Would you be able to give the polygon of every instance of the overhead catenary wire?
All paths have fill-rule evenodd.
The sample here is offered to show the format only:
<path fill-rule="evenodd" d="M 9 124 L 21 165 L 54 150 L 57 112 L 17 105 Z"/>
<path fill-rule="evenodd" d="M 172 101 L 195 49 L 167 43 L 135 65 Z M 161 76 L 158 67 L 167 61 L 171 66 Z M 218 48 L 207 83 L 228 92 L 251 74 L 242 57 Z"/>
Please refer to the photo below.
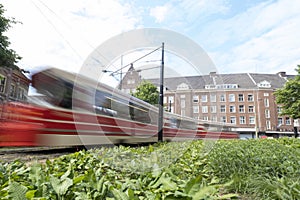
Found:
<path fill-rule="evenodd" d="M 39 5 L 32 0 L 31 1 L 33 4 L 41 14 L 47 21 L 51 26 L 59 35 L 68 45 L 82 61 L 84 59 L 78 52 L 71 44 L 67 38 L 58 30 L 55 24 L 53 24 L 49 17 L 45 15 Z M 72 30 L 72 27 L 61 17 L 52 9 L 46 4 L 43 1 L 39 0 L 38 0 L 40 3 L 59 20 L 63 23 L 64 26 L 71 30 Z M 103 59 L 110 62 L 110 60 L 108 59 L 100 52 L 90 43 L 80 35 L 80 37 L 79 38 L 92 49 L 96 49 L 96 51 L 102 58 Z M 98 63 L 101 63 L 98 59 L 97 60 Z M 77 34 L 78 36 L 78 32 L 76 32 Z M 115 66 L 114 66 L 114 67 L 118 68 Z M 96 59 L 96 58 L 92 58 L 95 59 Z"/>

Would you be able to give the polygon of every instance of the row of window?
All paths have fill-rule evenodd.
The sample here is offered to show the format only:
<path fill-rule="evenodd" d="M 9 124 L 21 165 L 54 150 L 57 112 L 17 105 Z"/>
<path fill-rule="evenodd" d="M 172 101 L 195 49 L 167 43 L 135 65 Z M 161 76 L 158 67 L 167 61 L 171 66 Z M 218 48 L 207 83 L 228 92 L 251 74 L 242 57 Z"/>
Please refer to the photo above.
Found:
<path fill-rule="evenodd" d="M 208 95 L 204 95 L 198 96 L 200 95 L 194 95 L 193 98 L 193 103 L 199 103 L 200 101 L 199 97 L 200 98 L 201 96 L 201 102 L 208 102 Z M 211 94 L 209 97 L 210 102 L 217 102 L 217 95 L 215 94 Z M 235 102 L 236 95 L 234 94 L 228 94 L 228 98 L 229 102 Z M 224 94 L 220 94 L 219 98 L 219 102 L 226 102 L 226 95 Z M 254 101 L 254 97 L 253 94 L 248 94 L 247 96 L 247 100 L 248 102 L 252 102 Z M 244 94 L 238 94 L 238 102 L 243 102 L 245 101 L 244 96 Z M 269 107 L 269 100 L 268 98 L 264 98 L 264 103 L 265 107 Z M 168 103 L 174 103 L 174 96 L 169 96 L 168 99 Z M 185 101 L 185 95 L 180 95 L 180 99 L 181 101 Z M 269 93 L 265 93 L 264 96 L 269 96 Z M 167 102 L 167 97 L 165 97 L 164 101 Z"/>
<path fill-rule="evenodd" d="M 210 113 L 217 113 L 217 106 L 213 105 L 214 106 L 201 106 L 201 108 L 202 113 L 209 113 L 209 110 L 208 110 L 210 107 Z M 245 113 L 246 110 L 246 106 L 244 105 L 238 105 L 238 112 L 241 113 Z M 229 108 L 229 112 L 232 113 L 236 113 L 236 106 L 234 105 L 230 105 Z M 220 105 L 219 111 L 221 112 L 219 113 L 226 113 L 226 105 Z M 249 105 L 247 110 L 249 114 L 250 113 L 254 113 L 254 107 L 253 105 Z M 196 105 L 194 106 L 193 107 L 193 113 L 199 113 L 199 108 L 200 106 Z M 185 103 L 182 103 L 181 107 L 184 108 Z M 267 109 L 266 109 L 268 113 L 271 112 Z"/>
<path fill-rule="evenodd" d="M 243 105 L 239 105 L 239 113 L 245 113 L 245 106 Z M 217 113 L 216 106 L 210 106 L 210 113 Z M 220 108 L 220 113 L 225 113 L 226 111 L 226 107 L 225 105 L 221 105 Z M 266 118 L 270 118 L 270 111 L 269 109 L 265 109 L 265 116 Z M 208 106 L 202 106 L 202 113 L 208 113 Z M 254 106 L 248 106 L 248 113 L 254 113 Z M 193 106 L 193 113 L 199 113 L 199 107 L 197 106 Z M 231 113 L 235 113 L 235 106 L 230 106 L 229 108 L 229 112 Z"/>
<path fill-rule="evenodd" d="M 231 116 L 228 122 L 227 121 L 227 117 L 225 116 L 221 116 L 219 121 L 225 123 L 227 123 L 236 124 L 237 122 L 237 117 L 233 116 Z M 219 120 L 217 120 L 217 116 L 211 116 L 210 120 L 208 116 L 203 116 L 203 120 L 208 121 L 210 121 L 208 120 L 216 122 Z M 246 117 L 244 116 L 240 116 L 239 119 L 239 124 L 246 124 Z M 248 120 L 248 124 L 255 124 L 255 118 L 254 116 L 250 116 Z"/>
<path fill-rule="evenodd" d="M 230 116 L 230 118 L 228 122 L 227 121 L 227 117 L 225 116 L 221 116 L 219 121 L 225 123 L 237 124 L 237 117 L 235 116 Z M 291 125 L 291 118 L 287 117 L 283 118 L 278 118 L 278 126 L 276 127 L 280 128 L 281 125 Z M 239 124 L 246 124 L 246 116 L 239 116 Z M 248 120 L 248 124 L 255 124 L 255 116 L 249 116 Z M 269 119 L 268 121 L 267 119 L 266 124 L 267 129 L 269 129 L 271 128 L 271 124 Z M 212 116 L 210 120 L 216 122 L 217 122 L 217 116 Z M 203 116 L 203 120 L 207 121 L 209 120 L 208 116 Z"/>
<path fill-rule="evenodd" d="M 201 98 L 201 102 L 208 102 L 208 95 L 201 95 L 199 98 L 199 95 L 194 95 L 193 98 L 193 103 L 199 103 L 200 98 Z M 228 94 L 228 100 L 230 102 L 235 102 L 236 100 L 236 94 Z M 209 101 L 212 102 L 217 102 L 217 95 L 215 94 L 210 94 L 209 97 Z M 245 100 L 244 94 L 238 94 L 237 97 L 238 102 L 244 102 Z M 226 102 L 226 98 L 227 96 L 224 94 L 220 94 L 219 97 L 219 101 L 222 102 Z M 252 94 L 248 94 L 247 97 L 247 101 L 249 102 L 253 102 L 254 100 L 254 95 Z"/>
<path fill-rule="evenodd" d="M 9 95 L 10 97 L 19 99 L 23 100 L 27 99 L 26 98 L 27 91 L 23 88 L 19 88 L 21 87 L 17 88 L 14 83 L 10 85 Z M 6 81 L 6 77 L 0 74 L 0 93 L 4 93 L 5 89 Z"/>

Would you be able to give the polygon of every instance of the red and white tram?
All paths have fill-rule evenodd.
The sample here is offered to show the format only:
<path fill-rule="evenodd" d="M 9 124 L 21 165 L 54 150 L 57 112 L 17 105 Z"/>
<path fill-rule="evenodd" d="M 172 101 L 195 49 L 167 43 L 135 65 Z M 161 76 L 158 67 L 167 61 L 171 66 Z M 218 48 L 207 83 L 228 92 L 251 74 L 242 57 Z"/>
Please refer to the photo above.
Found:
<path fill-rule="evenodd" d="M 11 102 L 1 105 L 0 110 L 0 146 L 64 146 L 87 145 L 109 144 L 124 143 L 144 143 L 157 141 L 158 123 L 158 108 L 103 84 L 97 83 L 91 79 L 57 69 L 51 68 L 37 73 L 32 76 L 32 85 L 41 93 L 45 95 L 37 98 L 31 98 L 28 104 L 15 102 Z M 231 127 L 222 123 L 223 124 L 205 122 L 167 112 L 164 115 L 163 137 L 165 141 L 176 141 L 209 138 L 234 139 L 240 137 L 237 133 L 230 131 Z"/>

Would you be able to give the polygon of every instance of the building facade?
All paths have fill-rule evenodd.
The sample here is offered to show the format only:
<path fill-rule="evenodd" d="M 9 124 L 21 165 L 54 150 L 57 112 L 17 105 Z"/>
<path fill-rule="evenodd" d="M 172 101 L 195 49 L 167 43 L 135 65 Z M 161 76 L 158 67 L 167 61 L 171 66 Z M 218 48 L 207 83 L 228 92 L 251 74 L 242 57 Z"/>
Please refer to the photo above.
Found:
<path fill-rule="evenodd" d="M 26 101 L 26 98 L 28 93 L 30 81 L 22 72 L 22 70 L 17 69 L 13 69 L 5 67 L 0 67 L 0 103 L 4 101 Z"/>
<path fill-rule="evenodd" d="M 237 131 L 241 133 L 244 137 L 255 137 L 256 135 L 266 135 L 279 136 L 280 134 L 293 135 L 293 120 L 288 116 L 280 116 L 280 106 L 276 104 L 275 100 L 274 91 L 279 88 L 283 87 L 288 78 L 294 77 L 287 75 L 283 72 L 272 74 L 242 73 L 238 74 L 218 74 L 213 72 L 208 75 L 198 76 L 181 77 L 165 78 L 164 83 L 165 88 L 164 95 L 164 100 L 165 110 L 182 115 L 192 117 L 200 120 L 229 123 L 235 126 Z M 122 84 L 122 90 L 128 93 L 133 92 L 135 87 L 139 84 L 142 79 L 134 69 L 130 69 L 124 77 Z M 147 79 L 156 85 L 159 85 L 159 79 Z"/>

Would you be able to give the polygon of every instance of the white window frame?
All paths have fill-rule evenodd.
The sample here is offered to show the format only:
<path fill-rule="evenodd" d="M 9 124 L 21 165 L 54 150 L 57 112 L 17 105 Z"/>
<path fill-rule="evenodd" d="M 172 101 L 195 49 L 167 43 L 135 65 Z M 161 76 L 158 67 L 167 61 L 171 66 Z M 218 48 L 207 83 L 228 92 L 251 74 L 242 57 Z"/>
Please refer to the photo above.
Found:
<path fill-rule="evenodd" d="M 210 102 L 216 102 L 216 94 L 211 94 L 210 97 Z"/>
<path fill-rule="evenodd" d="M 249 124 L 255 124 L 255 116 L 249 116 Z"/>
<path fill-rule="evenodd" d="M 202 106 L 202 113 L 208 113 L 208 106 Z"/>
<path fill-rule="evenodd" d="M 199 113 L 199 106 L 193 106 L 193 113 Z"/>
<path fill-rule="evenodd" d="M 229 102 L 235 102 L 235 94 L 229 94 Z"/>
<path fill-rule="evenodd" d="M 199 103 L 199 95 L 194 95 L 193 98 L 193 103 Z"/>
<path fill-rule="evenodd" d="M 207 102 L 207 95 L 201 95 L 201 102 Z"/>
<path fill-rule="evenodd" d="M 241 124 L 246 124 L 246 117 L 245 116 L 241 116 L 239 117 L 240 123 Z"/>

